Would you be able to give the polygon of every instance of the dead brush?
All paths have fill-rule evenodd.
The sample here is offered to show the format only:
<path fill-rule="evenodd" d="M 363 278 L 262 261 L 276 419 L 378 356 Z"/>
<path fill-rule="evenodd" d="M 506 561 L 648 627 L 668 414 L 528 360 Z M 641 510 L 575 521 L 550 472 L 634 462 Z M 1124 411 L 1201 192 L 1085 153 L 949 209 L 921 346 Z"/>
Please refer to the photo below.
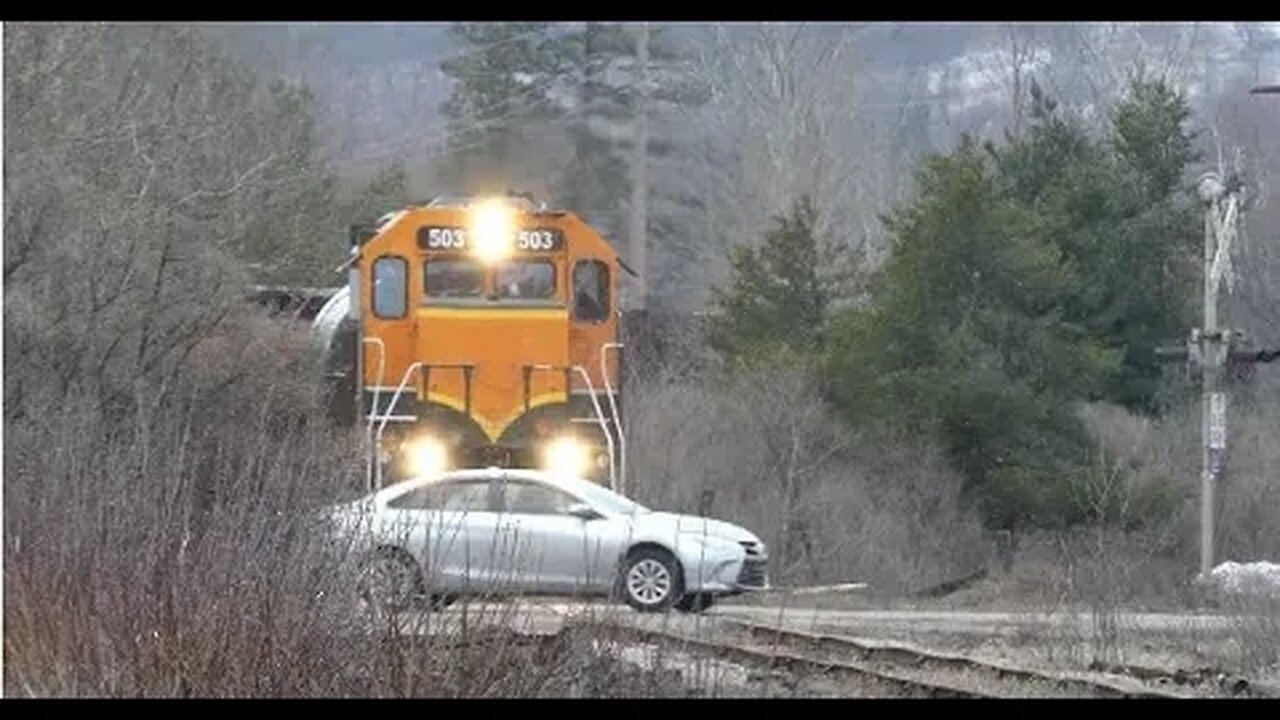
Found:
<path fill-rule="evenodd" d="M 727 388 L 710 379 L 655 375 L 634 381 L 627 413 L 630 495 L 652 506 L 682 512 L 703 513 L 754 528 L 770 548 L 772 578 L 779 585 L 867 582 L 876 593 L 898 593 L 963 577 L 981 567 L 990 549 L 975 512 L 962 501 L 960 477 L 948 468 L 940 453 L 915 438 L 880 436 L 850 431 L 833 418 L 807 379 L 793 371 L 772 371 L 738 378 Z"/>
<path fill-rule="evenodd" d="M 583 651 L 590 635 L 533 640 L 519 633 L 512 603 L 464 602 L 443 613 L 420 612 L 397 618 L 371 616 L 355 595 L 355 558 L 316 513 L 328 504 L 360 493 L 365 475 L 353 440 L 314 426 L 263 432 L 264 414 L 245 411 L 241 424 L 200 427 L 195 411 L 164 416 L 143 438 L 135 428 L 106 427 L 81 407 L 6 427 L 4 690 L 9 696 L 60 697 L 522 697 L 608 694 L 680 694 L 686 689 L 618 663 L 612 654 Z M 449 623 L 469 622 L 465 631 Z"/>
<path fill-rule="evenodd" d="M 1264 674 L 1274 676 L 1280 675 L 1280 598 L 1257 597 L 1236 599 L 1225 602 L 1223 609 L 1229 618 L 1229 643 L 1230 653 L 1225 659 L 1229 669 L 1250 675 Z"/>

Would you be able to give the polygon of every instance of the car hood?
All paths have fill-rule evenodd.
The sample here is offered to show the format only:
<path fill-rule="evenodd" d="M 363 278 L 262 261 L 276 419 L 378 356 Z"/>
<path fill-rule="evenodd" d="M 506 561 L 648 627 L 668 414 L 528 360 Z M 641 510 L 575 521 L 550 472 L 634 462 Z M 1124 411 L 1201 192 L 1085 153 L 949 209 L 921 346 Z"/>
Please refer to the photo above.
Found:
<path fill-rule="evenodd" d="M 728 522 L 696 516 L 654 511 L 639 516 L 636 521 L 648 528 L 656 529 L 660 528 L 681 533 L 703 534 L 737 542 L 749 542 L 760 543 L 759 537 L 744 528 Z"/>

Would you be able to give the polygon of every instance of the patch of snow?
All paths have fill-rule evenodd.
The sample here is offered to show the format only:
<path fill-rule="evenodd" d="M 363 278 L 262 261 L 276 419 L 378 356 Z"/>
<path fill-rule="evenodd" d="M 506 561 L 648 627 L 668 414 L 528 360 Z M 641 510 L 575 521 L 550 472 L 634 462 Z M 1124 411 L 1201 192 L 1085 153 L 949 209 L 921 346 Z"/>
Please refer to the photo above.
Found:
<path fill-rule="evenodd" d="M 1267 596 L 1280 598 L 1280 564 L 1262 561 L 1250 563 L 1238 563 L 1229 561 L 1220 564 L 1211 571 L 1208 582 L 1223 593 L 1233 595 Z"/>

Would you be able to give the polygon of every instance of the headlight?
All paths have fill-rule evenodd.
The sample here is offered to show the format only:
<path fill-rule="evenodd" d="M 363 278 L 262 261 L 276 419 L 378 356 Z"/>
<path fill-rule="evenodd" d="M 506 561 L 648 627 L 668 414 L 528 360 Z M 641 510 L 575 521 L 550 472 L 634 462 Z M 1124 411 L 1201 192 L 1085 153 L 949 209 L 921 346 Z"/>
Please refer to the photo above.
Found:
<path fill-rule="evenodd" d="M 555 440 L 547 447 L 544 453 L 544 465 L 547 470 L 554 473 L 578 476 L 584 474 L 589 462 L 589 453 L 587 448 L 574 439 L 566 437 Z"/>
<path fill-rule="evenodd" d="M 515 222 L 511 209 L 498 201 L 490 201 L 471 208 L 471 221 L 468 235 L 475 253 L 483 262 L 490 263 L 501 259 L 509 253 L 515 232 Z"/>
<path fill-rule="evenodd" d="M 448 457 L 447 450 L 441 441 L 428 437 L 422 437 L 409 441 L 405 448 L 405 459 L 408 472 L 412 475 L 421 477 L 437 474 L 447 469 Z"/>

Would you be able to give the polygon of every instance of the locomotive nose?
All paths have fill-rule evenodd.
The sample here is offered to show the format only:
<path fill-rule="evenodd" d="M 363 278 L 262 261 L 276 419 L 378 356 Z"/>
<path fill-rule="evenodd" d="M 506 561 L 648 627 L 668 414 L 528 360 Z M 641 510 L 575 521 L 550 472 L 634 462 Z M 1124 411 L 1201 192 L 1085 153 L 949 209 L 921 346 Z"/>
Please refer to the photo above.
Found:
<path fill-rule="evenodd" d="M 565 373 L 541 368 L 562 368 L 569 365 L 569 312 L 563 307 L 500 307 L 464 307 L 428 306 L 417 309 L 416 355 L 429 369 L 422 390 L 425 402 L 443 405 L 470 416 L 484 431 L 491 443 L 497 443 L 506 427 L 526 412 L 545 404 L 566 402 L 567 393 Z M 462 372 L 445 369 L 470 365 L 470 379 Z"/>

